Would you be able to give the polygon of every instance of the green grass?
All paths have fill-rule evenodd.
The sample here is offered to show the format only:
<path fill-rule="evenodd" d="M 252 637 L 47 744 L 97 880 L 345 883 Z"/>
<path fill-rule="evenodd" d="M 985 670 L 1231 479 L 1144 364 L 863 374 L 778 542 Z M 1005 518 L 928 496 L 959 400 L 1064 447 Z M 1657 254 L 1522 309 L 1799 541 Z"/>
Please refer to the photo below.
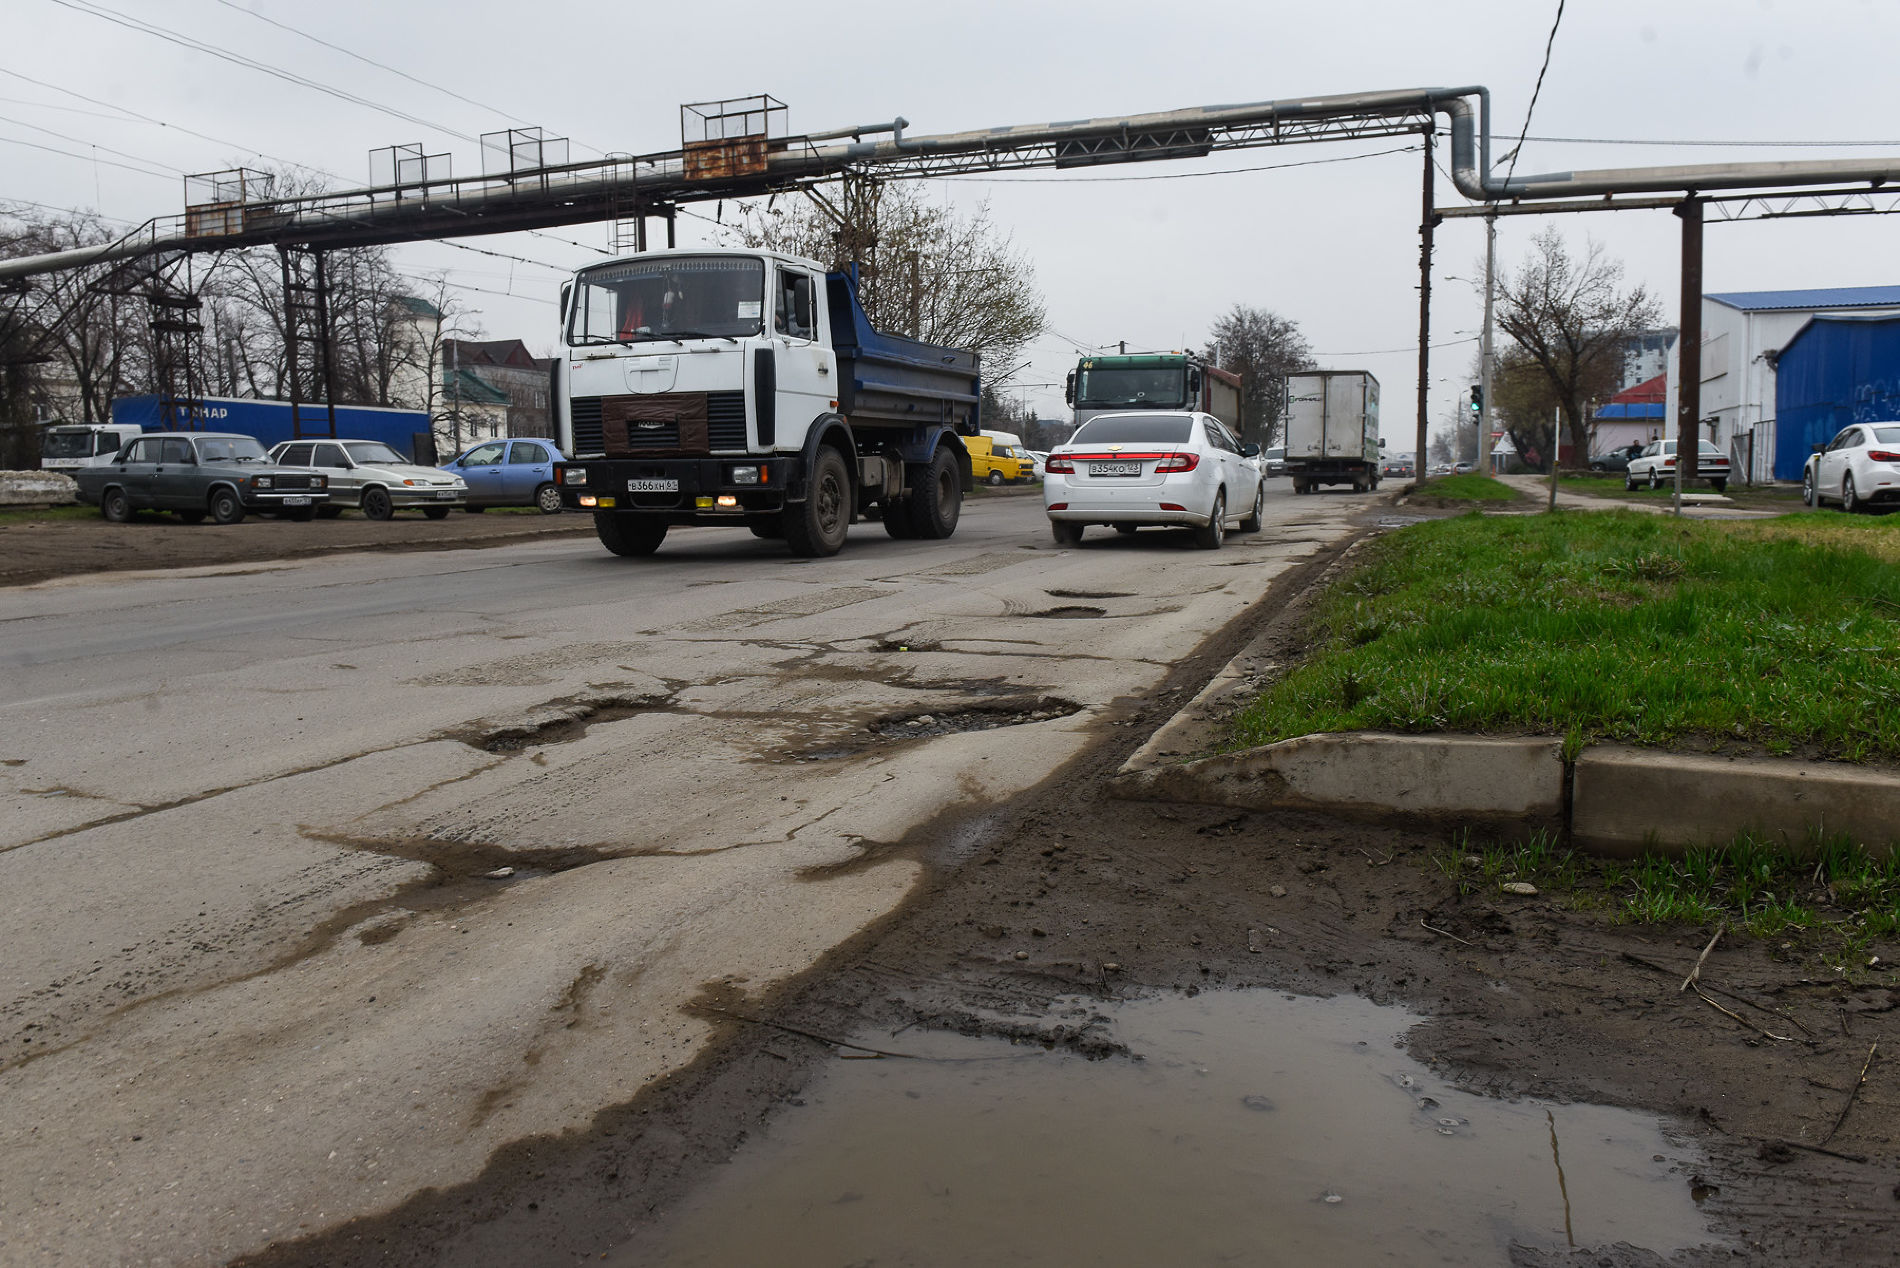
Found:
<path fill-rule="evenodd" d="M 1654 492 L 1642 484 L 1635 490 L 1626 490 L 1622 474 L 1579 474 L 1559 474 L 1558 488 L 1564 491 L 1635 503 L 1670 504 L 1673 500 L 1673 483 L 1666 483 Z M 1728 483 L 1724 494 L 1737 508 L 1792 511 L 1802 508 L 1799 489 L 1791 486 L 1769 485 L 1751 487 L 1738 482 Z M 1685 493 L 1711 494 L 1716 492 L 1706 481 L 1698 481 L 1684 488 Z"/>
<path fill-rule="evenodd" d="M 1634 513 L 1563 513 L 1528 517 L 1463 516 L 1415 525 L 1372 542 L 1359 565 L 1323 595 L 1309 621 L 1310 652 L 1236 717 L 1229 744 L 1240 748 L 1318 731 L 1523 732 L 1562 735 L 1573 745 L 1604 739 L 1648 745 L 1709 747 L 1728 743 L 1849 760 L 1900 759 L 1900 520 L 1807 515 L 1750 523 L 1685 521 Z"/>
<path fill-rule="evenodd" d="M 99 518 L 98 508 L 83 506 L 65 506 L 53 508 L 12 508 L 0 509 L 0 526 L 17 524 Z"/>
<path fill-rule="evenodd" d="M 1458 501 L 1487 502 L 1511 502 L 1517 500 L 1519 495 L 1513 488 L 1488 476 L 1472 473 L 1430 478 L 1418 491 L 1420 495 Z"/>

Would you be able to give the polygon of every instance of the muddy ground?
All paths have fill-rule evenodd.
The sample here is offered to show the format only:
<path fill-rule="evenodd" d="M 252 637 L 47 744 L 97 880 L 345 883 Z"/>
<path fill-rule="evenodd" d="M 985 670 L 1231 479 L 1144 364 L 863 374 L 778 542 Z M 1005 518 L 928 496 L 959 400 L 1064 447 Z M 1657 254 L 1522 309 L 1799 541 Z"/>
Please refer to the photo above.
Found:
<path fill-rule="evenodd" d="M 732 1019 L 720 1043 L 694 1065 L 629 1105 L 600 1114 L 590 1132 L 508 1147 L 474 1184 L 422 1195 L 390 1214 L 245 1261 L 271 1265 L 568 1263 L 641 1248 L 643 1234 L 839 1051 L 826 1037 L 921 1026 L 1027 1037 L 1088 1052 L 1101 1036 L 1056 1025 L 1052 1003 L 1063 997 L 1128 998 L 1151 992 L 1263 987 L 1405 1004 L 1429 1019 L 1408 1035 L 1410 1052 L 1468 1088 L 1493 1095 L 1585 1100 L 1657 1112 L 1707 1153 L 1708 1167 L 1690 1182 L 1725 1246 L 1685 1252 L 1673 1262 L 1892 1264 L 1900 1254 L 1900 1154 L 1895 1130 L 1900 1074 L 1884 1057 L 1896 993 L 1883 966 L 1840 973 L 1800 938 L 1726 937 L 1703 967 L 1703 979 L 1740 1021 L 1677 989 L 1707 939 L 1707 930 L 1615 925 L 1604 912 L 1572 911 L 1560 897 L 1463 896 L 1429 857 L 1447 847 L 1446 834 L 1189 805 L 1115 802 L 1098 792 L 1104 778 L 1199 685 L 1258 634 L 1293 645 L 1301 596 L 1337 551 L 1288 576 L 1262 606 L 1217 636 L 1152 699 L 1126 701 L 1092 750 L 1032 793 L 893 844 L 866 843 L 867 859 L 902 852 L 930 864 L 929 878 L 906 907 L 786 990 L 756 999 L 734 984 L 708 982 L 702 1010 Z M 1601 1247 L 1587 1262 L 1611 1265 L 1661 1263 L 1646 1251 Z M 1863 1059 L 1877 1038 L 1883 1053 L 1848 1106 Z M 1545 1263 L 1542 1252 L 1518 1250 L 1517 1263 Z"/>

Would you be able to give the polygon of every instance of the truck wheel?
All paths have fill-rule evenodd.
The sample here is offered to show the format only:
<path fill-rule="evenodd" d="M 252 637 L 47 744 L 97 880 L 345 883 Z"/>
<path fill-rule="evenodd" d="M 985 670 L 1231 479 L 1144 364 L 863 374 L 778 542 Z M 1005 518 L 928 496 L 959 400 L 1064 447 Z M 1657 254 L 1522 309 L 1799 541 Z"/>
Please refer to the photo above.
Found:
<path fill-rule="evenodd" d="M 129 499 L 121 488 L 110 488 L 105 491 L 101 499 L 101 507 L 102 517 L 108 522 L 121 524 L 129 522 L 132 516 L 132 510 Z"/>
<path fill-rule="evenodd" d="M 360 507 L 366 518 L 376 521 L 387 521 L 393 517 L 394 509 L 393 502 L 388 492 L 380 487 L 370 487 L 363 492 Z"/>
<path fill-rule="evenodd" d="M 834 448 L 826 446 L 819 449 L 807 482 L 807 494 L 805 502 L 788 506 L 783 517 L 785 539 L 794 555 L 808 558 L 834 556 L 843 545 L 852 516 L 853 493 L 843 456 Z"/>
<path fill-rule="evenodd" d="M 639 557 L 652 555 L 664 540 L 668 527 L 664 521 L 650 520 L 644 516 L 602 512 L 595 512 L 594 517 L 596 533 L 603 546 L 616 555 L 626 557 Z"/>
<path fill-rule="evenodd" d="M 1223 491 L 1217 493 L 1213 509 L 1209 522 L 1205 527 L 1194 529 L 1194 544 L 1198 549 L 1213 550 L 1219 549 L 1224 542 L 1226 506 L 1225 495 Z"/>
<path fill-rule="evenodd" d="M 954 454 L 946 446 L 939 446 L 929 462 L 915 477 L 909 493 L 903 500 L 909 511 L 911 532 L 914 537 L 927 540 L 947 539 L 954 534 L 960 517 L 962 488 Z"/>
<path fill-rule="evenodd" d="M 911 540 L 918 536 L 912 517 L 913 509 L 909 497 L 898 497 L 885 502 L 881 509 L 881 520 L 888 535 L 895 540 Z"/>
<path fill-rule="evenodd" d="M 212 492 L 209 499 L 209 513 L 214 522 L 220 525 L 234 525 L 245 519 L 246 509 L 235 491 L 227 487 L 219 487 Z"/>

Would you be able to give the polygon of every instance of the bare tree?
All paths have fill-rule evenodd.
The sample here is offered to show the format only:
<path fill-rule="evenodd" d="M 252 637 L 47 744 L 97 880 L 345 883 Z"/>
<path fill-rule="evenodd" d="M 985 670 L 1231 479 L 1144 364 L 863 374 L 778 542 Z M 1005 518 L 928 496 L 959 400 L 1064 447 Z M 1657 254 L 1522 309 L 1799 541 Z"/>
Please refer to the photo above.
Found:
<path fill-rule="evenodd" d="M 1516 361 L 1507 348 L 1502 360 L 1507 377 L 1522 378 L 1511 367 L 1529 365 L 1547 382 L 1551 412 L 1561 413 L 1564 431 L 1579 459 L 1588 455 L 1590 436 L 1586 403 L 1614 394 L 1629 338 L 1661 322 L 1661 308 L 1642 286 L 1622 289 L 1623 264 L 1606 256 L 1601 245 L 1588 239 L 1582 256 L 1573 258 L 1560 232 L 1554 226 L 1538 234 L 1521 268 L 1500 278 L 1496 320 L 1523 358 Z M 1501 404 L 1507 395 L 1515 395 L 1523 405 L 1541 404 L 1529 383 L 1519 382 L 1499 393 L 1494 372 L 1494 395 Z M 1514 443 L 1519 443 L 1515 426 L 1537 431 L 1536 421 L 1519 413 L 1513 432 Z M 1556 445 L 1548 446 L 1554 461 Z"/>
<path fill-rule="evenodd" d="M 33 342 L 45 360 L 37 363 L 29 391 L 37 410 L 84 424 L 109 421 L 111 401 L 145 376 L 148 314 L 142 301 L 103 284 L 113 270 L 97 266 L 46 274 L 33 279 L 21 304 L 22 323 L 32 325 Z M 36 212 L 11 216 L 0 228 L 0 256 L 33 255 L 107 243 L 119 237 L 90 213 L 49 214 Z"/>
<path fill-rule="evenodd" d="M 776 205 L 749 206 L 734 233 L 749 248 L 776 250 L 816 260 L 835 272 L 848 265 L 851 245 L 872 242 L 877 267 L 859 293 L 872 324 L 880 330 L 976 351 L 989 369 L 985 378 L 1007 378 L 1025 347 L 1044 330 L 1045 312 L 1031 263 L 993 222 L 986 203 L 965 215 L 933 202 L 917 185 L 896 184 L 881 188 L 877 197 L 851 204 L 838 197 L 824 197 L 824 204 L 781 201 Z M 868 233 L 863 225 L 845 223 L 831 213 L 841 206 L 862 206 L 868 200 L 874 222 Z"/>
<path fill-rule="evenodd" d="M 1213 323 L 1206 347 L 1207 358 L 1222 368 L 1239 374 L 1242 380 L 1242 439 L 1269 448 L 1279 439 L 1286 375 L 1313 367 L 1311 348 L 1295 322 L 1268 310 L 1236 303 L 1228 312 Z"/>

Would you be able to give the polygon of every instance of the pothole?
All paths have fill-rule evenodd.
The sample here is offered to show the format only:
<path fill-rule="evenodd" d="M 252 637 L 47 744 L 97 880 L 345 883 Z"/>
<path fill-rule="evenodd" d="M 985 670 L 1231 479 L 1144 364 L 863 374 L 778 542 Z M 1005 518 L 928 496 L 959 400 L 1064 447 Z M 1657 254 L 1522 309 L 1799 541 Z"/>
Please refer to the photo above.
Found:
<path fill-rule="evenodd" d="M 1106 609 L 1089 605 L 1065 605 L 1025 614 L 1030 617 L 1048 619 L 1092 619 L 1107 616 Z"/>
<path fill-rule="evenodd" d="M 1045 589 L 1044 593 L 1053 598 L 1066 599 L 1105 599 L 1137 597 L 1131 592 L 1060 589 Z"/>
<path fill-rule="evenodd" d="M 593 725 L 625 719 L 670 703 L 671 696 L 650 694 L 632 695 L 589 695 L 551 701 L 518 721 L 496 726 L 477 726 L 451 734 L 451 738 L 490 753 L 505 754 L 518 752 L 527 748 L 579 740 Z"/>
<path fill-rule="evenodd" d="M 942 645 L 937 641 L 928 639 L 905 639 L 898 638 L 881 640 L 873 644 L 872 650 L 881 653 L 919 653 L 939 651 Z"/>
<path fill-rule="evenodd" d="M 962 708 L 883 717 L 872 722 L 868 729 L 875 735 L 889 739 L 920 738 L 1022 725 L 1065 717 L 1080 711 L 1081 706 L 1075 702 L 1053 697 L 1044 697 L 1032 702 L 1002 702 Z"/>

